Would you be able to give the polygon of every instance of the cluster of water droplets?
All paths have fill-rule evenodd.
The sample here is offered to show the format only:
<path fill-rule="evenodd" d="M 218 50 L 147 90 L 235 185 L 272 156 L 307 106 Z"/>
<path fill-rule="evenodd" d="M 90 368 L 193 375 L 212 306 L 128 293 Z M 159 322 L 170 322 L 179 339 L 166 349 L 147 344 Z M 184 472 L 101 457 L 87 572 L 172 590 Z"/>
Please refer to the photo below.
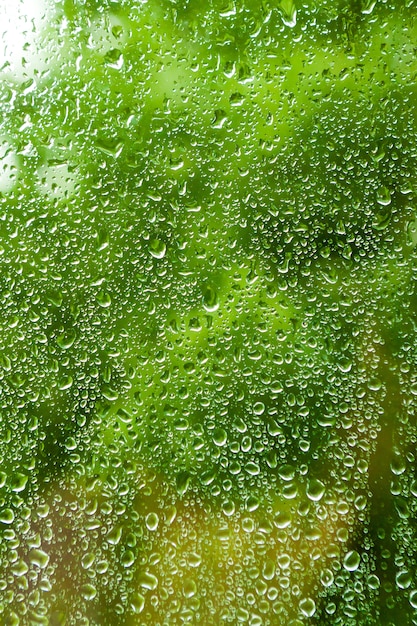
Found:
<path fill-rule="evenodd" d="M 24 0 L 16 11 L 17 37 L 12 36 L 11 17 L 2 28 L 0 107 L 0 303 L 0 615 L 6 625 L 51 624 L 86 626 L 160 624 L 340 625 L 417 623 L 415 434 L 416 394 L 416 164 L 415 11 L 414 2 L 222 1 L 31 2 Z"/>

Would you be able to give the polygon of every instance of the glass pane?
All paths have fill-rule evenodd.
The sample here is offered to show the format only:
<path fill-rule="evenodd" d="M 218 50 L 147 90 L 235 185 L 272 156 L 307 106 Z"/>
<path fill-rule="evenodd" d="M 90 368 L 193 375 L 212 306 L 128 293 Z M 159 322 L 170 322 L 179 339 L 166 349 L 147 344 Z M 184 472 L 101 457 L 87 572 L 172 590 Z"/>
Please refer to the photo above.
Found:
<path fill-rule="evenodd" d="M 416 9 L 414 0 L 187 0 L 23 0 L 13 3 L 0 0 L 0 325 L 0 615 L 5 626 L 149 626 L 242 624 L 261 626 L 417 624 L 416 535 L 417 290 Z"/>

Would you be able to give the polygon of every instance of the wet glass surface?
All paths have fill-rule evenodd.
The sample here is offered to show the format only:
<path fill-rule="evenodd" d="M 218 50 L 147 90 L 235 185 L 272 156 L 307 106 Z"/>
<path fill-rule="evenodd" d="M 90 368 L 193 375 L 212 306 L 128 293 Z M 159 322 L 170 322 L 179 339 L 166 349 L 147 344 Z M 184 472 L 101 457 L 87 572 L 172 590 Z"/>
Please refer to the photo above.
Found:
<path fill-rule="evenodd" d="M 253 626 L 364 626 L 417 624 L 416 534 L 417 290 L 417 116 L 416 5 L 414 1 L 336 0 L 220 0 L 22 1 L 12 5 L 0 0 L 0 343 L 0 616 L 5 626 L 148 626 L 246 624 Z"/>

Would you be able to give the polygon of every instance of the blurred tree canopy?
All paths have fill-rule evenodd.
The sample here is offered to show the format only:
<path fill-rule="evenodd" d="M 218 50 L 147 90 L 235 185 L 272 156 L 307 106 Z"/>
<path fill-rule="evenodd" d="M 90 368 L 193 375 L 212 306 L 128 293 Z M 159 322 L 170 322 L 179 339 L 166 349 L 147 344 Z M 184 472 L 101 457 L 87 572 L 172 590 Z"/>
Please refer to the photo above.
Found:
<path fill-rule="evenodd" d="M 261 626 L 417 624 L 416 535 L 417 484 L 415 459 L 417 394 L 416 291 L 417 27 L 415 3 L 371 0 L 287 0 L 135 1 L 23 0 L 13 8 L 0 1 L 3 22 L 0 94 L 0 295 L 2 306 L 0 342 L 0 613 L 6 625 L 97 625 L 247 624 Z"/>

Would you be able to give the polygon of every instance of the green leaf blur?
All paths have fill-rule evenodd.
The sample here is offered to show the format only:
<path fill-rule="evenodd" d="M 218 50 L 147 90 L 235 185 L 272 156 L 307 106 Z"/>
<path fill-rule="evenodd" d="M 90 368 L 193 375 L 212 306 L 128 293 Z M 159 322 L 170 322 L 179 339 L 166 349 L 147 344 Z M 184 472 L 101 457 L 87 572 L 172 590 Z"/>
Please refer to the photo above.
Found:
<path fill-rule="evenodd" d="M 0 295 L 2 306 L 0 343 L 0 614 L 6 626 L 52 625 L 97 626 L 209 625 L 296 626 L 307 624 L 357 626 L 417 624 L 415 426 L 417 406 L 416 331 L 417 158 L 416 9 L 414 0 L 263 0 L 128 0 L 119 2 L 24 0 L 12 10 L 1 0 L 0 14 L 5 20 L 0 68 Z"/>

